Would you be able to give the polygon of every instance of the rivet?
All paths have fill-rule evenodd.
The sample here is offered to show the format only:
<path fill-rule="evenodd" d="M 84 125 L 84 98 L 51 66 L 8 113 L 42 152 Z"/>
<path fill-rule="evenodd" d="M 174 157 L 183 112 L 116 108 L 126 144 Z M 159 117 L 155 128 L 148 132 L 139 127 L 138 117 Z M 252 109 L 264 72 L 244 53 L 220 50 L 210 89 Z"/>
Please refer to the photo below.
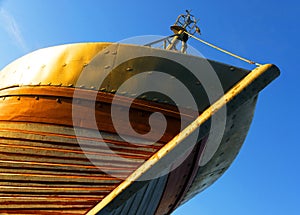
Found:
<path fill-rule="evenodd" d="M 90 89 L 95 89 L 95 87 L 93 86 L 91 86 Z"/>
<path fill-rule="evenodd" d="M 69 84 L 68 87 L 73 87 L 73 84 Z"/>
<path fill-rule="evenodd" d="M 116 55 L 117 53 L 117 51 L 113 51 L 112 54 L 112 55 Z"/>
<path fill-rule="evenodd" d="M 65 63 L 61 66 L 64 67 L 68 64 Z"/>
<path fill-rule="evenodd" d="M 36 85 L 40 86 L 41 84 L 41 82 L 40 82 Z"/>
<path fill-rule="evenodd" d="M 51 82 L 49 82 L 48 84 L 50 87 L 51 83 Z"/>
<path fill-rule="evenodd" d="M 18 95 L 17 100 L 20 100 L 20 96 L 19 97 Z"/>
<path fill-rule="evenodd" d="M 113 89 L 109 92 L 114 93 L 116 93 L 116 91 L 117 90 Z"/>
<path fill-rule="evenodd" d="M 39 100 L 39 96 L 36 96 L 35 99 L 38 100 Z"/>
<path fill-rule="evenodd" d="M 125 71 L 132 71 L 134 69 L 129 67 L 125 69 L 127 70 Z"/>
<path fill-rule="evenodd" d="M 56 101 L 57 103 L 61 103 L 61 99 L 59 98 L 57 98 Z"/>
<path fill-rule="evenodd" d="M 134 93 L 130 95 L 132 96 L 133 97 L 134 97 L 138 94 Z"/>
<path fill-rule="evenodd" d="M 3 99 L 4 101 L 6 97 L 3 97 Z"/>
<path fill-rule="evenodd" d="M 106 88 L 101 88 L 100 91 L 106 91 Z"/>
<path fill-rule="evenodd" d="M 85 67 L 89 64 L 85 63 L 84 62 L 83 67 Z"/>
<path fill-rule="evenodd" d="M 151 71 L 149 71 L 148 74 L 150 75 L 154 72 Z"/>
<path fill-rule="evenodd" d="M 107 69 L 110 68 L 110 67 L 111 66 L 107 65 L 103 68 Z"/>
<path fill-rule="evenodd" d="M 62 83 L 59 83 L 58 86 L 62 86 Z"/>
<path fill-rule="evenodd" d="M 109 50 L 105 50 L 104 53 L 104 54 L 108 54 L 109 52 Z"/>
<path fill-rule="evenodd" d="M 153 102 L 157 102 L 158 100 L 158 98 L 153 98 L 152 100 Z"/>
<path fill-rule="evenodd" d="M 148 98 L 147 97 L 146 95 L 143 95 L 139 98 L 144 99 Z"/>
<path fill-rule="evenodd" d="M 78 87 L 83 88 L 84 88 L 84 85 L 81 85 Z"/>
<path fill-rule="evenodd" d="M 196 81 L 196 85 L 201 85 L 201 82 L 200 81 Z"/>
<path fill-rule="evenodd" d="M 120 95 L 124 95 L 128 92 L 124 91 L 119 93 Z"/>
<path fill-rule="evenodd" d="M 234 67 L 230 67 L 230 70 L 233 71 L 236 69 Z"/>

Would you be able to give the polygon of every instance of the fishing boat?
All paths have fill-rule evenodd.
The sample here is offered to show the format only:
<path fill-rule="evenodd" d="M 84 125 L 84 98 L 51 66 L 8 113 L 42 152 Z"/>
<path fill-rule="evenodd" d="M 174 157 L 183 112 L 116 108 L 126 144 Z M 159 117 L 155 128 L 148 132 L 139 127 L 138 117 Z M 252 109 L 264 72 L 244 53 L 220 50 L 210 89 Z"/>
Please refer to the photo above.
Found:
<path fill-rule="evenodd" d="M 138 45 L 102 42 L 70 44 L 41 49 L 28 54 L 14 61 L 0 71 L 0 214 L 146 214 L 150 215 L 170 214 L 177 208 L 214 183 L 229 167 L 238 153 L 245 139 L 252 120 L 259 92 L 279 75 L 279 69 L 273 64 L 259 65 L 251 71 L 200 57 L 187 54 L 187 40 L 199 32 L 196 19 L 188 12 L 179 16 L 171 28 L 174 34 L 145 45 Z M 155 47 L 161 43 L 162 48 Z"/>

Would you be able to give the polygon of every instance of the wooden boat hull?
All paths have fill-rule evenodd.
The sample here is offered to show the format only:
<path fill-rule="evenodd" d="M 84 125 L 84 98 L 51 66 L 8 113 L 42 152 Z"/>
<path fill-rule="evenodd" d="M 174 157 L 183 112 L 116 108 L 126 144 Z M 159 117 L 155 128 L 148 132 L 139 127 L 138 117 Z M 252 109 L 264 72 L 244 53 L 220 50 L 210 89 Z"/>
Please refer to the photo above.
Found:
<path fill-rule="evenodd" d="M 87 43 L 61 46 L 40 50 L 15 61 L 0 72 L 0 170 L 0 213 L 17 214 L 85 214 L 93 208 L 140 166 L 192 121 L 212 102 L 205 93 L 206 89 L 189 70 L 196 70 L 200 73 L 207 74 L 207 60 L 166 51 L 137 46 L 103 43 Z M 197 141 L 171 163 L 172 170 L 166 174 L 136 182 L 105 207 L 99 214 L 168 214 L 211 184 L 224 173 L 236 156 L 247 134 L 253 115 L 257 94 L 266 84 L 277 76 L 279 72 L 275 72 L 273 76 L 267 77 L 265 82 L 259 82 L 252 86 L 251 93 L 244 93 L 238 99 L 227 106 L 225 133 L 216 153 L 208 163 L 200 168 L 200 158 L 205 155 L 204 150 L 210 130 L 209 122 L 198 134 Z M 250 72 L 209 60 L 209 65 L 214 69 L 225 92 Z M 137 96 L 134 89 L 154 85 L 146 79 L 142 79 L 137 82 L 131 78 L 137 75 L 147 73 L 150 77 L 154 71 L 161 71 L 173 76 L 158 85 L 164 85 L 167 96 L 151 92 Z M 178 108 L 169 97 L 175 90 L 173 77 L 183 82 L 196 100 L 197 109 L 191 109 L 187 103 L 178 104 L 184 108 Z M 167 123 L 166 129 L 157 141 L 154 137 L 161 133 L 160 128 L 161 121 L 157 119 L 149 123 L 149 117 L 156 112 L 163 114 Z M 112 105 L 121 125 L 117 131 L 112 118 Z M 125 81 L 129 81 L 125 92 L 115 93 Z M 124 121 L 129 116 L 131 129 Z M 124 140 L 124 136 L 132 139 L 131 144 Z M 153 136 L 139 136 L 151 131 Z M 130 112 L 126 109 L 130 104 Z"/>

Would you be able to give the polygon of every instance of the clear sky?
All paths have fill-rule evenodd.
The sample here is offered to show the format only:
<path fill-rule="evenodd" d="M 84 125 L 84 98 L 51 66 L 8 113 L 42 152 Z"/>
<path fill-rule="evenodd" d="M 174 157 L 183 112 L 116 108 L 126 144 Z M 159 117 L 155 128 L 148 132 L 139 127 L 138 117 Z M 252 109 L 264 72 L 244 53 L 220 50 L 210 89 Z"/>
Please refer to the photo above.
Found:
<path fill-rule="evenodd" d="M 281 69 L 282 75 L 260 94 L 254 119 L 248 136 L 240 153 L 228 171 L 212 186 L 176 211 L 174 215 L 188 214 L 223 215 L 300 215 L 300 156 L 299 131 L 300 121 L 299 116 L 300 82 L 299 50 L 300 6 L 299 1 L 293 0 L 280 1 L 276 0 L 250 0 L 246 1 L 234 0 L 219 1 L 213 0 L 206 1 L 198 0 L 183 1 L 177 0 L 154 0 L 150 1 L 132 0 L 91 1 L 41 0 L 0 1 L 0 68 L 17 58 L 27 53 L 40 48 L 67 43 L 95 41 L 117 41 L 135 36 L 148 35 L 170 35 L 169 26 L 173 24 L 178 15 L 188 9 L 193 9 L 192 13 L 200 19 L 199 25 L 202 31 L 202 38 L 260 63 L 274 63 Z M 191 44 L 209 58 L 247 68 L 254 68 L 246 64 L 202 45 L 192 40 Z"/>

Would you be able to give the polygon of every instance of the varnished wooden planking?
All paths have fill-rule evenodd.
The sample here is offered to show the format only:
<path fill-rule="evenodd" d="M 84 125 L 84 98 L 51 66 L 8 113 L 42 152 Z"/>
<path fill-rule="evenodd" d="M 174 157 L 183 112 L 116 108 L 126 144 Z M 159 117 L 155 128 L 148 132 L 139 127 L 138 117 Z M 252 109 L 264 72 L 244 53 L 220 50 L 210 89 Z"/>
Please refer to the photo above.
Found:
<path fill-rule="evenodd" d="M 14 209 L 8 210 L 9 209 L 0 210 L 1 214 L 6 215 L 6 214 L 15 215 L 25 215 L 29 214 L 40 215 L 81 215 L 86 213 L 86 209 L 78 208 L 69 208 L 71 209 L 66 209 L 62 211 L 61 209 L 42 209 L 44 210 L 38 209 L 17 209 L 19 210 Z"/>
<path fill-rule="evenodd" d="M 29 198 L 8 198 L 0 197 L 0 209 L 12 209 L 17 205 L 22 205 L 22 209 L 29 208 L 27 209 L 34 208 L 64 208 L 69 209 L 67 208 L 82 207 L 92 207 L 95 201 L 94 199 L 89 199 L 61 198 L 33 198 L 35 199 Z"/>
<path fill-rule="evenodd" d="M 36 122 L 69 126 L 79 126 L 83 128 L 93 128 L 93 124 L 86 117 L 85 113 L 90 110 L 93 101 L 91 96 L 89 97 L 86 90 L 78 89 L 75 91 L 84 94 L 85 98 L 79 98 L 78 102 L 72 103 L 72 96 L 75 88 L 52 87 L 45 88 L 47 87 L 40 87 L 25 87 L 29 90 L 37 91 L 37 89 L 41 88 L 39 93 L 38 100 L 36 100 L 36 96 L 32 95 L 23 94 L 14 88 L 8 89 L 1 93 L 4 99 L 5 100 L 0 100 L 0 108 L 4 110 L 0 114 L 0 119 L 5 118 L 10 121 L 21 121 Z M 169 105 L 164 105 L 160 104 L 154 105 L 150 102 L 138 100 L 131 105 L 130 119 L 134 123 L 133 128 L 140 133 L 147 133 L 150 129 L 148 123 L 146 123 L 151 113 L 158 111 L 164 114 L 169 122 L 165 133 L 161 140 L 161 141 L 166 142 L 175 135 L 180 127 L 180 116 L 177 109 Z M 114 97 L 114 95 L 106 93 L 98 92 L 97 102 L 101 102 L 101 107 L 97 109 L 97 103 L 95 111 L 97 123 L 99 130 L 114 133 L 115 131 L 110 114 L 111 112 L 111 108 L 110 103 Z M 185 124 L 189 123 L 196 116 L 195 111 L 187 110 L 182 115 Z M 120 98 L 116 104 L 122 107 L 130 101 L 123 96 L 117 96 Z M 127 135 L 132 135 L 128 129 L 128 125 L 124 125 L 120 133 Z M 117 115 L 120 116 L 127 116 L 126 109 L 120 108 L 119 107 Z M 72 108 L 77 108 L 79 116 L 72 116 Z M 47 95 L 50 88 L 57 94 L 52 96 Z M 60 104 L 55 100 L 62 97 Z M 22 109 L 17 108 L 22 104 Z M 65 91 L 69 93 L 64 96 Z M 154 132 L 160 133 L 160 131 L 158 130 Z M 119 123 L 123 123 L 121 119 Z M 154 130 L 157 126 L 153 126 Z M 141 111 L 145 114 L 140 114 Z M 159 124 L 161 122 L 154 122 Z M 39 95 L 44 93 L 45 95 Z"/>
<path fill-rule="evenodd" d="M 164 144 L 159 142 L 152 145 L 147 144 L 147 140 L 142 140 L 131 137 L 137 144 L 130 144 L 125 142 L 115 134 L 102 132 L 104 140 L 98 138 L 96 132 L 84 124 L 80 131 L 83 136 L 76 136 L 72 126 L 71 103 L 72 97 L 61 96 L 62 102 L 58 103 L 52 95 L 39 95 L 38 99 L 24 93 L 28 88 L 20 88 L 19 94 L 21 95 L 7 94 L 11 89 L 4 90 L 5 99 L 0 101 L 0 105 L 3 110 L 0 114 L 0 201 L 4 207 L 0 207 L 0 212 L 10 209 L 11 213 L 18 208 L 41 213 L 56 209 L 58 213 L 66 210 L 77 211 L 87 211 L 114 189 L 122 180 L 106 174 L 103 170 L 108 171 L 121 178 L 125 178 L 129 175 Z M 158 108 L 142 102 L 142 107 L 148 110 L 142 114 L 134 115 L 135 127 L 143 131 L 147 129 L 139 119 L 148 115 Z M 166 114 L 171 115 L 169 132 L 176 127 L 178 123 L 173 123 L 178 112 L 165 109 Z M 72 90 L 52 87 L 49 92 L 67 92 L 71 95 Z M 104 118 L 109 124 L 108 115 L 102 109 L 98 117 Z M 35 87 L 33 91 L 47 92 L 48 87 Z M 85 153 L 77 142 L 77 138 L 84 142 Z M 84 111 L 89 104 L 84 101 L 80 104 Z M 93 156 L 93 164 L 85 155 Z M 127 158 L 127 162 L 120 161 L 119 157 Z M 51 108 L 47 108 L 50 102 L 55 103 Z M 103 94 L 105 99 L 112 97 Z M 64 115 L 56 114 L 60 110 Z M 112 131 L 105 127 L 103 131 Z M 18 88 L 12 90 L 18 93 Z M 23 109 L 16 109 L 21 105 Z M 135 103 L 138 108 L 141 104 Z M 100 168 L 94 167 L 96 163 Z M 82 197 L 77 199 L 74 197 Z"/>
<path fill-rule="evenodd" d="M 27 130 L 12 128 L 5 128 L 0 125 L 1 130 L 0 131 L 1 143 L 5 144 L 9 144 L 19 146 L 19 145 L 31 147 L 39 147 L 43 148 L 47 147 L 48 149 L 59 150 L 63 151 L 64 150 L 77 150 L 77 153 L 81 153 L 81 145 L 78 146 L 77 139 L 85 142 L 81 143 L 85 148 L 88 154 L 89 150 L 93 153 L 97 151 L 103 152 L 107 147 L 121 151 L 119 152 L 125 151 L 128 153 L 139 154 L 144 155 L 152 152 L 159 148 L 160 144 L 150 145 L 137 143 L 131 144 L 126 143 L 120 140 L 104 139 L 90 138 L 78 136 L 76 137 L 73 130 L 73 135 L 64 135 L 58 134 L 56 135 L 52 133 L 46 132 L 29 131 Z M 19 124 L 18 125 L 14 125 L 14 127 L 18 127 L 22 125 Z M 32 124 L 32 126 L 39 126 L 39 124 Z M 108 137 L 113 139 L 113 134 Z M 14 136 L 12 137 L 6 136 L 9 134 Z M 10 144 L 13 139 L 14 143 Z M 139 146 L 141 147 L 134 147 Z"/>
<path fill-rule="evenodd" d="M 4 132 L 0 140 L 0 147 L 2 155 L 0 163 L 0 193 L 14 195 L 14 201 L 8 200 L 7 197 L 1 200 L 3 206 L 0 210 L 1 214 L 3 209 L 29 208 L 35 208 L 35 212 L 39 214 L 49 209 L 61 209 L 60 211 L 70 210 L 79 211 L 85 208 L 85 211 L 92 206 L 111 191 L 121 181 L 110 177 L 94 166 L 89 161 L 86 157 L 77 157 L 81 154 L 77 145 L 74 150 L 75 141 L 71 146 L 52 149 L 50 141 L 43 142 L 42 134 L 47 136 L 47 133 L 41 133 L 27 129 L 23 130 L 23 135 L 19 135 L 22 129 L 17 132 Z M 65 206 L 67 202 L 64 200 L 60 201 L 58 196 L 56 202 L 48 198 L 40 199 L 40 201 L 34 201 L 39 198 L 33 195 L 43 195 L 54 196 L 63 195 L 68 197 L 73 196 L 82 196 L 82 201 L 85 201 L 86 195 L 94 197 L 93 199 L 87 198 L 86 200 L 92 204 L 80 204 L 78 201 L 72 202 L 72 198 L 69 199 L 69 206 Z M 115 170 L 120 176 L 124 177 L 134 170 L 134 166 L 129 163 L 120 165 L 110 160 L 106 160 L 111 163 L 104 168 L 111 170 Z M 126 150 L 122 151 L 122 144 L 113 139 L 110 144 L 116 143 L 123 154 L 131 148 L 135 151 L 136 146 L 133 147 L 125 144 Z M 152 150 L 140 150 L 140 154 L 151 153 Z M 33 197 L 24 202 L 24 195 L 29 195 Z M 25 137 L 24 132 L 29 134 L 25 142 L 20 137 Z M 59 129 L 59 127 L 54 126 L 53 130 Z M 68 134 L 64 134 L 64 139 Z M 125 175 L 120 175 L 123 171 Z M 33 139 L 38 136 L 37 140 Z M 53 132 L 51 136 L 55 136 Z M 127 154 L 135 154 L 130 152 Z"/>
<path fill-rule="evenodd" d="M 114 104 L 122 107 L 127 106 L 131 99 L 125 96 L 110 94 L 112 93 L 98 92 L 96 91 L 70 87 L 46 86 L 24 86 L 22 87 L 15 87 L 1 90 L 0 97 L 13 97 L 17 96 L 20 102 L 22 96 L 36 99 L 36 97 L 45 97 L 56 101 L 57 98 L 66 99 L 76 99 L 77 102 L 86 101 L 99 102 L 110 105 L 114 99 Z M 179 112 L 177 107 L 172 105 L 157 103 L 155 105 L 151 102 L 138 99 L 140 100 L 133 100 L 131 105 L 133 109 L 139 109 L 143 111 L 160 112 L 168 116 L 178 118 L 180 117 Z M 184 113 L 182 113 L 182 117 L 193 119 L 195 113 L 196 112 L 186 108 Z M 76 93 L 74 94 L 75 89 L 76 89 Z"/>

